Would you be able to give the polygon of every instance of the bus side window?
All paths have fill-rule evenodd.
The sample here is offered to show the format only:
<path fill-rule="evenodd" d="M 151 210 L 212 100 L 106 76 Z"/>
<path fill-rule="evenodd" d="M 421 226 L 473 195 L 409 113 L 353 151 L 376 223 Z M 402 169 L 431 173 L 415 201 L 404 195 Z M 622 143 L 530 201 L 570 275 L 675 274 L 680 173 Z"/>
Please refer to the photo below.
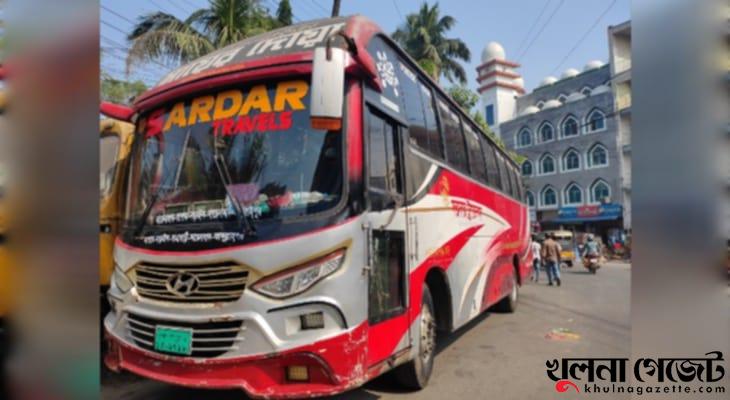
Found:
<path fill-rule="evenodd" d="M 368 175 L 369 191 L 385 195 L 390 194 L 402 194 L 402 185 L 400 173 L 401 169 L 396 156 L 398 150 L 396 141 L 397 137 L 395 133 L 396 127 L 393 122 L 376 114 L 369 110 L 368 115 Z M 387 200 L 387 196 L 371 196 L 371 200 L 376 204 L 372 204 L 373 209 L 382 209 L 390 206 L 382 202 Z"/>
<path fill-rule="evenodd" d="M 427 135 L 429 138 L 429 144 L 430 154 L 439 159 L 443 159 L 444 155 L 441 138 L 437 123 L 435 105 L 432 93 L 428 87 L 419 81 L 420 90 L 422 97 L 422 103 L 425 114 Z"/>
<path fill-rule="evenodd" d="M 515 177 L 516 186 L 518 190 L 517 191 L 517 199 L 522 202 L 526 201 L 525 200 L 524 195 L 525 197 L 524 191 L 523 180 L 522 182 L 520 171 L 515 169 L 513 169 L 513 173 Z"/>
<path fill-rule="evenodd" d="M 481 137 L 482 151 L 485 158 L 487 179 L 487 183 L 493 187 L 501 190 L 501 187 L 495 152 L 490 141 L 485 137 Z"/>
<path fill-rule="evenodd" d="M 519 199 L 519 191 L 516 173 L 514 169 L 509 163 L 506 159 L 505 165 L 506 164 L 508 169 L 511 186 L 511 194 L 513 198 L 518 199 Z"/>
<path fill-rule="evenodd" d="M 499 169 L 500 182 L 502 183 L 502 191 L 506 194 L 510 194 L 512 190 L 508 175 L 507 166 L 504 159 L 500 153 L 495 152 L 497 157 L 497 162 Z"/>
<path fill-rule="evenodd" d="M 440 138 L 436 124 L 436 120 L 433 107 L 433 100 L 429 89 L 422 83 L 418 79 L 415 73 L 401 60 L 399 60 L 400 86 L 403 94 L 401 97 L 404 103 L 405 113 L 409 127 L 409 137 L 410 143 L 430 155 L 440 160 L 443 156 Z"/>
<path fill-rule="evenodd" d="M 446 159 L 448 163 L 461 172 L 468 172 L 468 166 L 466 150 L 463 132 L 462 132 L 460 120 L 457 113 L 450 109 L 446 102 L 439 99 L 438 104 L 442 130 L 446 151 Z"/>
<path fill-rule="evenodd" d="M 478 134 L 473 130 L 469 124 L 465 123 L 464 126 L 464 130 L 468 151 L 471 176 L 480 181 L 485 182 L 487 181 L 486 170 L 483 154 L 481 151 Z"/>

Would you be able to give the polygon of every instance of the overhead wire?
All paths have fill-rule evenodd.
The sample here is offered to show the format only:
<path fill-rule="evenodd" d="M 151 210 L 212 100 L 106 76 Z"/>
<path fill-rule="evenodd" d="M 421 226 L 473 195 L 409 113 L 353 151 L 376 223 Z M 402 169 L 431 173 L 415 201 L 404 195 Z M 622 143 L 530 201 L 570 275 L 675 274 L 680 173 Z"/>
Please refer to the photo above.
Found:
<path fill-rule="evenodd" d="M 580 45 L 596 27 L 599 23 L 605 16 L 613 7 L 617 2 L 617 0 L 613 0 L 609 5 L 598 17 L 590 27 L 579 39 L 563 58 L 560 62 L 555 68 L 552 73 L 554 74 L 565 62 L 569 57 Z"/>

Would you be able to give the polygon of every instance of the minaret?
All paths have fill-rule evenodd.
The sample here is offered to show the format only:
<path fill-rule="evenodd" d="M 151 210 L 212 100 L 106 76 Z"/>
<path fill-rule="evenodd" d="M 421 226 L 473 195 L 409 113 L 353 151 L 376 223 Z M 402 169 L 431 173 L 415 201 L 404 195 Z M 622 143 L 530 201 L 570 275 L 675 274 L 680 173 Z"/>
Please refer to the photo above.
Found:
<path fill-rule="evenodd" d="M 477 79 L 479 86 L 478 91 L 481 97 L 484 115 L 487 122 L 491 129 L 499 136 L 499 124 L 515 117 L 516 97 L 525 93 L 524 88 L 524 82 L 521 76 L 514 70 L 521 65 L 506 59 L 503 47 L 498 42 L 490 42 L 485 47 L 481 55 L 482 64 L 477 67 Z"/>

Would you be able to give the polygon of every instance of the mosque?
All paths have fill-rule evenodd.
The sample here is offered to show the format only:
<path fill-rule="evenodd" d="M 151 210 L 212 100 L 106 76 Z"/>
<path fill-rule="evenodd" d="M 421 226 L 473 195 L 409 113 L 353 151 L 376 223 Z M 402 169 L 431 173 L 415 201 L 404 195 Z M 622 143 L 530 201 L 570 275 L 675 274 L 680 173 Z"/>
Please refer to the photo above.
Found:
<path fill-rule="evenodd" d="M 530 207 L 531 220 L 536 231 L 561 228 L 598 234 L 607 242 L 621 236 L 630 226 L 630 219 L 626 214 L 630 207 L 630 165 L 630 137 L 626 137 L 625 117 L 630 119 L 630 108 L 616 103 L 616 87 L 612 79 L 617 73 L 615 66 L 598 60 L 590 61 L 581 69 L 568 68 L 559 77 L 549 76 L 544 78 L 536 88 L 528 92 L 518 71 L 521 65 L 509 59 L 503 46 L 496 42 L 488 42 L 481 54 L 481 63 L 477 68 L 478 93 L 481 97 L 481 109 L 490 128 L 502 139 L 507 148 L 525 158 L 520 165 L 526 188 L 526 201 Z M 609 37 L 610 57 L 614 62 L 618 58 L 613 38 Z M 627 21 L 628 33 L 630 39 L 630 26 Z M 613 27 L 608 30 L 611 36 Z"/>

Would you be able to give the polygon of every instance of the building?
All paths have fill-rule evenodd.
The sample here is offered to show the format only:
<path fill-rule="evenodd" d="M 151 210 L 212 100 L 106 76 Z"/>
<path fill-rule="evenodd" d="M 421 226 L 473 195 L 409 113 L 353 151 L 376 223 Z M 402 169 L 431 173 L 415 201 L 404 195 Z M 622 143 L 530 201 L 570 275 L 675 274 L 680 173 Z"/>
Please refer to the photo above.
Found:
<path fill-rule="evenodd" d="M 477 80 L 479 84 L 478 92 L 480 93 L 482 102 L 485 106 L 485 120 L 495 134 L 499 136 L 500 123 L 515 117 L 515 98 L 525 93 L 523 78 L 514 70 L 521 65 L 506 59 L 503 47 L 495 42 L 490 42 L 485 47 L 481 56 L 482 64 L 477 67 Z"/>
<path fill-rule="evenodd" d="M 632 102 L 631 91 L 631 25 L 629 20 L 625 22 L 608 28 L 610 70 L 612 75 L 611 84 L 614 94 L 615 105 L 620 148 L 622 152 L 622 168 L 623 174 L 621 188 L 624 199 L 623 215 L 625 228 L 630 229 L 631 225 L 631 135 L 631 106 Z"/>
<path fill-rule="evenodd" d="M 486 118 L 493 128 L 499 135 L 507 148 L 526 158 L 522 167 L 527 199 L 536 229 L 566 228 L 581 232 L 597 233 L 606 240 L 611 236 L 615 237 L 627 227 L 624 209 L 631 209 L 624 191 L 627 164 L 624 160 L 624 148 L 612 81 L 613 65 L 591 60 L 582 70 L 570 68 L 559 77 L 547 77 L 531 93 L 524 90 L 521 77 L 515 70 L 520 66 L 506 59 L 503 47 L 493 42 L 486 46 L 482 55 L 482 64 L 477 68 L 480 94 Z"/>

